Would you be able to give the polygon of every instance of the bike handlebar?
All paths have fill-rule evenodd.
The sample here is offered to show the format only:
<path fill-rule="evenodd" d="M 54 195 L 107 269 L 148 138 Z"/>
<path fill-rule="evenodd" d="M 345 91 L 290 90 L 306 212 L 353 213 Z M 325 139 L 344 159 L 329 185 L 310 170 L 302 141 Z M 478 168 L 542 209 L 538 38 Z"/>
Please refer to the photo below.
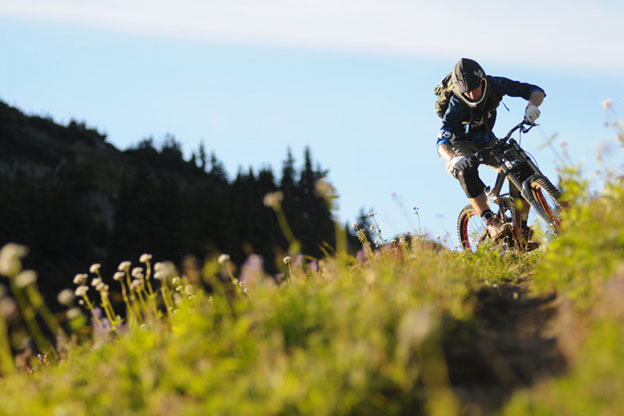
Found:
<path fill-rule="evenodd" d="M 507 141 L 515 131 L 519 129 L 522 133 L 526 133 L 532 129 L 534 127 L 538 125 L 534 123 L 529 123 L 524 120 L 510 130 L 504 138 L 499 140 Z"/>
<path fill-rule="evenodd" d="M 518 130 L 522 133 L 526 133 L 530 131 L 534 127 L 538 125 L 534 123 L 529 123 L 524 120 L 515 126 L 508 132 L 506 136 L 501 139 L 496 139 L 492 145 L 488 146 L 473 154 L 470 158 L 470 163 L 476 163 L 482 155 L 489 151 L 498 145 L 506 143 L 511 137 L 514 132 Z"/>

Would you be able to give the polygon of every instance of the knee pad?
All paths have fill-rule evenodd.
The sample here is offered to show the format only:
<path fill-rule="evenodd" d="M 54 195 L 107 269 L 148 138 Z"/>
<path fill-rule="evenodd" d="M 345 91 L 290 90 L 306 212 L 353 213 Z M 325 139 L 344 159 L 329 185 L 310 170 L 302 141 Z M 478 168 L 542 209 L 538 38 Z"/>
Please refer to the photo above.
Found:
<path fill-rule="evenodd" d="M 485 184 L 481 180 L 479 177 L 477 167 L 473 166 L 470 166 L 458 172 L 457 177 L 463 190 L 468 198 L 475 198 L 480 195 L 481 195 L 485 188 Z"/>

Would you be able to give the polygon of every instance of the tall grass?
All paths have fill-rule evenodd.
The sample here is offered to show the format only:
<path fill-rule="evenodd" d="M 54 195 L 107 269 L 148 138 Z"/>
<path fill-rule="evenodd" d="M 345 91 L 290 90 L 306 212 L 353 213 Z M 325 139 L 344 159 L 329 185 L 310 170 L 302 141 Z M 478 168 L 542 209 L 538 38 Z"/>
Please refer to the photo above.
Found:
<path fill-rule="evenodd" d="M 1 414 L 255 414 L 353 414 L 454 413 L 459 407 L 450 387 L 440 341 L 453 321 L 471 319 L 475 294 L 482 285 L 516 279 L 530 271 L 536 257 L 522 257 L 512 254 L 502 255 L 494 248 L 486 248 L 477 254 L 464 255 L 415 240 L 412 245 L 404 241 L 372 251 L 359 260 L 347 255 L 311 261 L 298 256 L 288 262 L 287 278 L 277 285 L 275 278 L 250 265 L 235 277 L 226 256 L 206 262 L 202 281 L 192 285 L 186 277 L 173 272 L 151 293 L 146 283 L 133 292 L 128 288 L 129 265 L 119 265 L 124 278 L 110 281 L 96 273 L 91 276 L 99 290 L 78 296 L 86 308 L 109 310 L 105 314 L 92 313 L 93 339 L 66 348 L 56 363 L 45 363 L 35 358 L 28 365 L 29 372 L 8 370 L 0 382 Z M 116 313 L 108 300 L 114 284 L 126 293 L 126 314 Z M 83 276 L 77 278 L 78 287 L 87 287 Z"/>

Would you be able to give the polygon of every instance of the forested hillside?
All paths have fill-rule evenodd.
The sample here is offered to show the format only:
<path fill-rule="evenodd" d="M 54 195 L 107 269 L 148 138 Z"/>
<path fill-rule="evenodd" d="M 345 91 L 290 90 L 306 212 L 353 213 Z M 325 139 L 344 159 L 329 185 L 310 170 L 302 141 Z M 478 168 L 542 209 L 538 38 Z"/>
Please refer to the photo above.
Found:
<path fill-rule="evenodd" d="M 119 150 L 107 141 L 106 136 L 82 122 L 72 121 L 65 127 L 48 118 L 26 115 L 0 101 L 0 245 L 14 241 L 30 248 L 26 266 L 39 271 L 44 292 L 56 293 L 71 282 L 73 275 L 97 259 L 107 271 L 119 262 L 119 258 L 131 258 L 147 251 L 162 259 L 170 259 L 176 263 L 199 264 L 208 256 L 229 253 L 235 264 L 240 264 L 252 253 L 262 255 L 266 271 L 275 272 L 275 256 L 282 258 L 289 244 L 281 231 L 272 208 L 264 204 L 265 194 L 281 190 L 284 213 L 305 254 L 319 257 L 329 247 L 335 247 L 335 229 L 328 203 L 315 190 L 316 181 L 328 173 L 312 160 L 311 152 L 307 148 L 300 167 L 290 151 L 285 148 L 285 159 L 277 176 L 269 166 L 258 171 L 241 168 L 231 181 L 216 155 L 202 146 L 194 151 L 189 161 L 184 159 L 180 143 L 171 135 L 158 145 L 148 137 L 129 149 Z M 349 242 L 358 242 L 351 234 Z"/>

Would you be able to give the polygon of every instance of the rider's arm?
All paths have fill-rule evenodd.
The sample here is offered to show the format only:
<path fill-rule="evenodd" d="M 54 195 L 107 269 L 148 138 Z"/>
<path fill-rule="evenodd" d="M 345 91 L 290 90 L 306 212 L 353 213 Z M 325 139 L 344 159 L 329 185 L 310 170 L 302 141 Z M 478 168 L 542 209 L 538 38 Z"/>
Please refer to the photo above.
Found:
<path fill-rule="evenodd" d="M 455 155 L 450 145 L 448 144 L 441 144 L 438 148 L 438 154 L 446 161 L 450 161 Z"/>
<path fill-rule="evenodd" d="M 542 90 L 534 90 L 531 94 L 528 101 L 528 105 L 534 105 L 538 108 L 542 103 L 544 99 L 545 95 L 545 94 Z"/>
<path fill-rule="evenodd" d="M 543 89 L 536 85 L 532 84 L 515 81 L 504 77 L 492 76 L 488 76 L 488 81 L 490 84 L 500 96 L 506 95 L 514 97 L 521 97 L 529 101 L 530 105 L 532 100 L 535 100 L 534 105 L 539 106 L 546 95 Z"/>
<path fill-rule="evenodd" d="M 451 143 L 458 135 L 461 139 L 464 135 L 462 121 L 466 120 L 469 116 L 456 97 L 452 97 L 450 101 L 449 106 L 442 120 L 442 126 L 437 137 L 437 141 L 436 143 L 439 156 L 443 157 L 446 160 L 450 160 L 454 155 L 452 150 Z"/>

